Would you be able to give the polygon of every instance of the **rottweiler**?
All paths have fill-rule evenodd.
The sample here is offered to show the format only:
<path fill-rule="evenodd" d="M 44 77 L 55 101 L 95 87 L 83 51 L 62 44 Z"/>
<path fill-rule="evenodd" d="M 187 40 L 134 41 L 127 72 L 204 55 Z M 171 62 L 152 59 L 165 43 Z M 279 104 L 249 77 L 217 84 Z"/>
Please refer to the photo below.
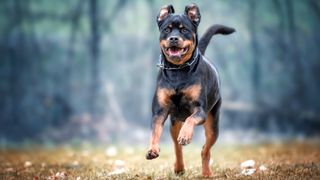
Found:
<path fill-rule="evenodd" d="M 197 29 L 201 19 L 200 11 L 196 4 L 186 5 L 184 14 L 174 14 L 174 9 L 172 5 L 167 5 L 161 8 L 157 18 L 157 22 L 160 33 L 160 47 L 161 51 L 158 65 L 160 68 L 157 78 L 157 82 L 152 104 L 152 132 L 150 140 L 150 145 L 145 159 L 153 159 L 158 157 L 160 152 L 159 143 L 165 121 L 170 114 L 171 125 L 170 131 L 174 145 L 176 159 L 174 166 L 174 173 L 179 174 L 184 173 L 184 166 L 182 150 L 182 145 L 186 145 L 190 143 L 192 138 L 194 129 L 196 125 L 203 125 L 205 133 L 206 140 L 201 152 L 202 164 L 202 176 L 207 177 L 213 176 L 209 166 L 210 156 L 210 150 L 217 140 L 218 134 L 218 127 L 221 98 L 219 75 L 215 67 L 204 57 L 205 51 L 213 35 L 218 34 L 223 34 L 225 35 L 233 33 L 235 29 L 221 25 L 214 25 L 208 28 L 208 29 L 198 42 Z"/>

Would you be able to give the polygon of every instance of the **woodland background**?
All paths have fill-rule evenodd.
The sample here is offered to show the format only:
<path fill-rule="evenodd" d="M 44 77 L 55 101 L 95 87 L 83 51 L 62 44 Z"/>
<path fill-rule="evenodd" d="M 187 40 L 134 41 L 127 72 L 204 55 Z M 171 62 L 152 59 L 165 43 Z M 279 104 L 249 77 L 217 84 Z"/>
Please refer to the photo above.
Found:
<path fill-rule="evenodd" d="M 183 13 L 184 7 L 192 1 L 120 0 L 116 1 L 98 0 L 0 0 L 0 146 L 26 142 L 45 143 L 76 142 L 84 141 L 109 143 L 126 142 L 147 144 L 150 131 L 151 113 L 151 102 L 155 86 L 159 51 L 158 40 L 159 34 L 155 19 L 160 8 L 166 4 L 172 3 L 178 13 Z M 225 142 L 243 142 L 272 141 L 316 137 L 320 135 L 320 33 L 320 1 L 314 0 L 237 0 L 208 0 L 196 2 L 200 8 L 202 18 L 199 28 L 200 37 L 211 24 L 222 24 L 236 28 L 236 33 L 229 36 L 215 36 L 208 47 L 206 55 L 217 66 L 221 76 L 223 100 L 220 141 Z M 201 136 L 200 127 L 194 139 Z M 162 140 L 169 140 L 170 136 L 164 136 Z"/>

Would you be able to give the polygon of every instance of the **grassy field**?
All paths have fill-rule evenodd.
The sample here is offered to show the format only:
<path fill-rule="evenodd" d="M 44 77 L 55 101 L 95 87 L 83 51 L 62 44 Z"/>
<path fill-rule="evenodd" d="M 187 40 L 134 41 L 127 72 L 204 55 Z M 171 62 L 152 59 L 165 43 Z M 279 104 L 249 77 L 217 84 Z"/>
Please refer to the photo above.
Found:
<path fill-rule="evenodd" d="M 43 148 L 0 150 L 0 179 L 74 179 L 78 180 L 87 179 L 201 179 L 200 147 L 193 145 L 186 146 L 184 149 L 186 168 L 185 174 L 177 177 L 172 171 L 172 166 L 174 159 L 172 145 L 161 145 L 161 150 L 160 157 L 151 161 L 145 160 L 145 147 L 110 146 L 106 148 L 89 146 L 84 146 L 76 148 L 68 146 L 63 146 L 53 149 Z M 294 143 L 272 144 L 237 146 L 233 145 L 218 145 L 212 151 L 212 169 L 214 173 L 214 179 L 316 179 L 320 179 L 320 144 L 309 142 L 296 142 Z M 255 161 L 257 170 L 254 174 L 247 176 L 242 174 L 240 166 L 241 162 L 245 161 L 251 159 Z M 267 169 L 263 171 L 257 167 L 264 165 Z"/>

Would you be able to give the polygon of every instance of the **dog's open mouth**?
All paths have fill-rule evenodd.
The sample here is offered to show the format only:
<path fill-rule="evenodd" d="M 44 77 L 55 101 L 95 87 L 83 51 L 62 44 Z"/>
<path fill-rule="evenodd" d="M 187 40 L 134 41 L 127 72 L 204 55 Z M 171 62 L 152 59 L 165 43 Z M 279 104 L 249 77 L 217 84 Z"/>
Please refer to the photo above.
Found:
<path fill-rule="evenodd" d="M 173 47 L 169 47 L 165 48 L 166 54 L 170 56 L 168 57 L 180 57 L 185 54 L 188 50 L 188 47 L 183 48 L 172 46 Z"/>

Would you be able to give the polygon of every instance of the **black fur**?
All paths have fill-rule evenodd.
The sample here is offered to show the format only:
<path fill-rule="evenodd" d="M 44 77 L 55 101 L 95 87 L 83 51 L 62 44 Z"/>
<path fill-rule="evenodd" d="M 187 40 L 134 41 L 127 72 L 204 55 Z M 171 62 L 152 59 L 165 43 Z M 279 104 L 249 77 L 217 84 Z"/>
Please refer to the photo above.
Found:
<path fill-rule="evenodd" d="M 227 35 L 232 33 L 236 31 L 234 30 L 236 29 L 228 27 L 221 25 L 212 25 L 211 27 L 207 29 L 207 30 L 201 38 L 199 42 L 199 43 L 198 47 L 202 55 L 203 54 L 204 56 L 205 52 L 205 51 L 213 35 L 220 34 Z"/>
<path fill-rule="evenodd" d="M 174 14 L 174 10 L 172 5 L 164 6 L 160 11 L 157 17 L 157 21 L 160 33 L 161 64 L 157 79 L 157 85 L 152 104 L 152 114 L 153 118 L 152 123 L 153 132 L 151 138 L 150 147 L 146 156 L 147 159 L 153 159 L 159 156 L 159 151 L 158 146 L 159 140 L 162 130 L 159 131 L 170 114 L 172 125 L 179 121 L 185 122 L 192 121 L 192 126 L 201 124 L 205 122 L 209 115 L 213 116 L 212 129 L 217 139 L 218 135 L 218 127 L 220 107 L 222 102 L 221 97 L 220 82 L 217 70 L 204 56 L 205 51 L 213 35 L 218 34 L 223 34 L 225 35 L 233 33 L 235 29 L 221 25 L 213 25 L 207 30 L 198 43 L 198 38 L 197 29 L 201 19 L 199 8 L 194 4 L 186 6 L 184 14 L 178 15 Z M 181 134 L 181 130 L 178 139 L 179 144 L 185 145 L 190 142 L 189 134 L 185 132 Z"/>

